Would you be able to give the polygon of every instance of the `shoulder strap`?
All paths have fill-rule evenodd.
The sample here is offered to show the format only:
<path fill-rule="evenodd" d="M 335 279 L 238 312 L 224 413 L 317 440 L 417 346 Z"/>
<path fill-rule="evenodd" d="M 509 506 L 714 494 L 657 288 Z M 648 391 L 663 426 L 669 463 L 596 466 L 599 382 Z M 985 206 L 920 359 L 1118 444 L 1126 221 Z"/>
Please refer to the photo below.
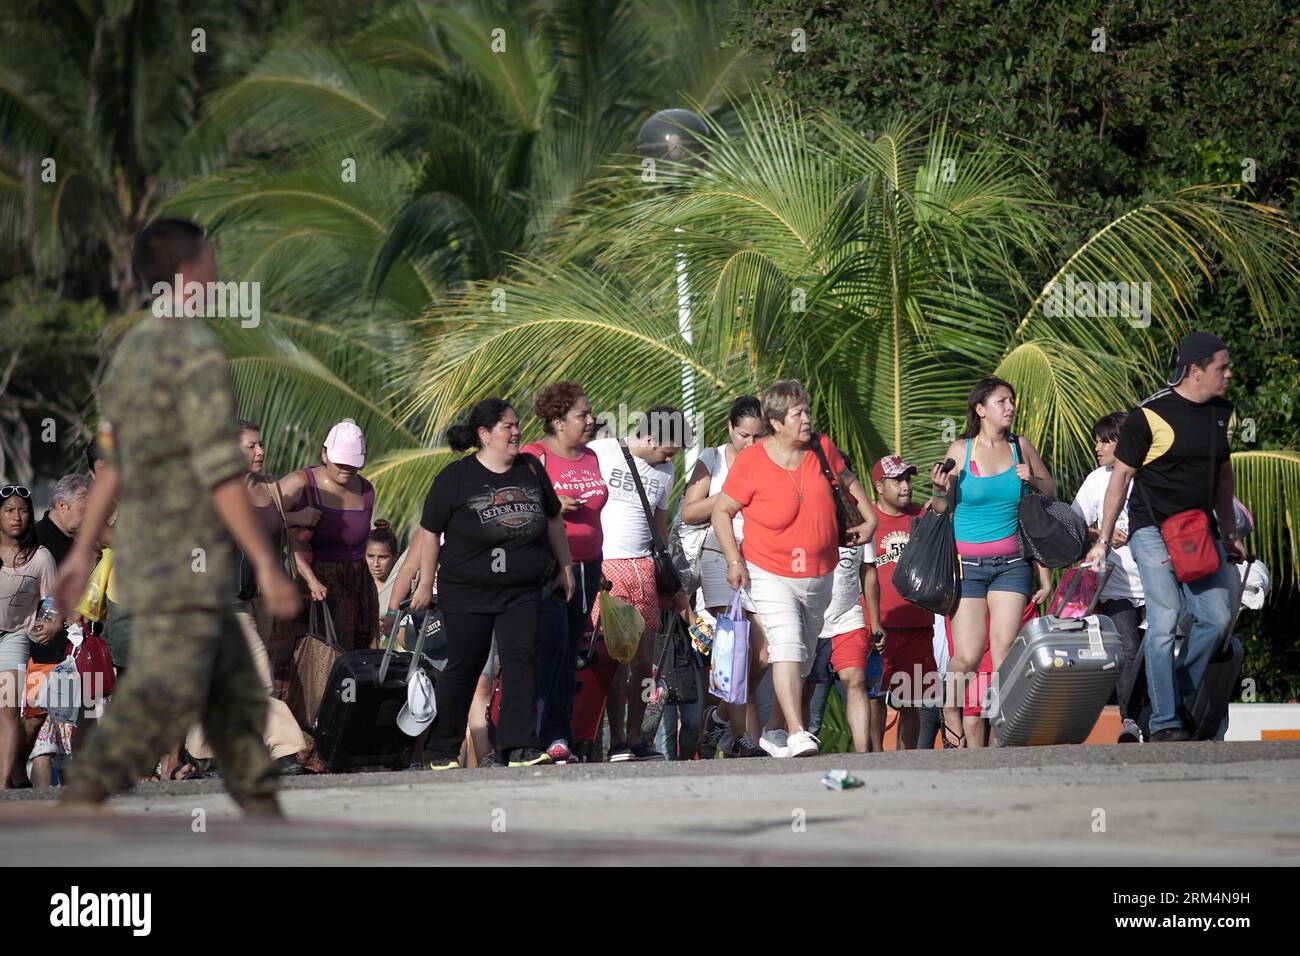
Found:
<path fill-rule="evenodd" d="M 1012 446 L 1014 462 L 1013 470 L 1015 465 L 1025 461 L 1021 449 L 1020 440 L 1018 435 L 1012 435 Z M 1028 492 L 1028 481 L 1020 481 L 1021 491 L 1021 498 Z"/>
<path fill-rule="evenodd" d="M 831 486 L 833 494 L 839 488 L 838 478 L 832 474 L 827 458 L 821 444 L 821 437 L 819 433 L 813 432 L 811 438 L 812 450 L 818 460 L 822 473 Z"/>
<path fill-rule="evenodd" d="M 543 440 L 528 443 L 526 446 L 521 447 L 519 454 L 527 454 L 531 455 L 540 461 L 544 468 L 546 460 L 546 450 Z M 537 449 L 537 451 L 531 451 L 528 449 Z"/>
<path fill-rule="evenodd" d="M 969 471 L 969 466 L 972 455 L 972 439 L 966 438 L 965 457 L 963 461 L 961 470 Z"/>
<path fill-rule="evenodd" d="M 656 548 L 664 550 L 664 544 L 659 541 L 655 526 L 653 510 L 650 505 L 635 461 L 625 441 L 620 440 L 618 443 L 630 471 L 648 522 L 652 540 Z"/>
<path fill-rule="evenodd" d="M 320 500 L 312 466 L 309 466 L 303 469 L 307 482 L 305 488 L 307 492 L 308 501 L 311 506 L 320 509 Z"/>
<path fill-rule="evenodd" d="M 269 485 L 268 491 L 280 517 L 282 525 L 287 527 L 284 505 L 281 491 L 277 480 L 271 478 L 268 483 Z"/>
<path fill-rule="evenodd" d="M 539 461 L 538 457 L 528 452 L 521 452 L 517 454 L 517 459 L 528 468 L 530 472 L 540 483 L 545 475 L 544 467 L 539 469 Z"/>

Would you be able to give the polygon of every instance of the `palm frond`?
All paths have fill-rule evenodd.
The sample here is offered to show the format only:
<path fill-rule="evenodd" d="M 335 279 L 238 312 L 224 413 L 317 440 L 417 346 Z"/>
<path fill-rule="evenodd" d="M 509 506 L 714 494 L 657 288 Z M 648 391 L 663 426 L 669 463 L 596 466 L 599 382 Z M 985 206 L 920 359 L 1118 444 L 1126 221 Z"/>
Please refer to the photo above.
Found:
<path fill-rule="evenodd" d="M 1262 323 L 1270 324 L 1300 283 L 1300 235 L 1282 211 L 1233 198 L 1231 187 L 1206 186 L 1184 189 L 1169 199 L 1150 202 L 1121 216 L 1092 235 L 1048 279 L 1023 316 L 1012 338 L 1049 334 L 1083 347 L 1103 346 L 1117 353 L 1136 351 L 1145 356 L 1152 368 L 1162 372 L 1169 346 L 1180 337 L 1194 315 L 1201 283 L 1213 283 L 1220 260 L 1240 278 Z M 1149 303 L 1149 315 L 1090 316 L 1077 314 L 1049 315 L 1058 300 L 1053 287 L 1065 288 L 1068 282 L 1089 284 L 1075 296 L 1083 305 L 1099 286 L 1135 283 Z M 1141 330 L 1149 323 L 1152 334 Z"/>
<path fill-rule="evenodd" d="M 1237 497 L 1250 509 L 1255 522 L 1255 531 L 1245 542 L 1247 549 L 1256 553 L 1270 569 L 1275 593 L 1287 587 L 1294 591 L 1297 586 L 1300 566 L 1300 452 L 1289 450 L 1234 451 L 1232 458 Z"/>
<path fill-rule="evenodd" d="M 994 373 L 1012 383 L 1018 394 L 1015 431 L 1028 437 L 1040 451 L 1061 488 L 1075 488 L 1096 464 L 1092 449 L 1092 425 L 1104 413 L 1131 408 L 1140 398 L 1133 385 L 1138 371 L 1135 361 L 1077 347 L 1050 338 L 1017 343 L 1004 357 Z"/>

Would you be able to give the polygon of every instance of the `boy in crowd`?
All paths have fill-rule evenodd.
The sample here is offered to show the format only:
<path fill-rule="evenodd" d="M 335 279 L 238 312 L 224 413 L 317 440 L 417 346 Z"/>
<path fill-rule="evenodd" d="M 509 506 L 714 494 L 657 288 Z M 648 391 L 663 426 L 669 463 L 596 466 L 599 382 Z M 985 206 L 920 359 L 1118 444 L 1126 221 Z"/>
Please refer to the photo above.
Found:
<path fill-rule="evenodd" d="M 913 519 L 921 514 L 923 508 L 913 502 L 912 476 L 918 471 L 897 454 L 880 458 L 872 470 L 878 520 L 874 543 L 880 596 L 879 617 L 885 636 L 882 654 L 884 661 L 881 683 L 882 690 L 888 690 L 894 706 L 899 709 L 897 749 L 916 749 L 918 745 L 919 719 L 927 676 L 937 670 L 933 655 L 934 614 L 901 598 L 892 579 L 893 570 L 909 540 Z M 883 727 L 884 695 L 875 700 Z"/>
<path fill-rule="evenodd" d="M 1121 667 L 1117 687 L 1117 697 L 1122 723 L 1117 743 L 1141 742 L 1141 730 L 1128 712 L 1142 646 L 1142 623 L 1145 603 L 1139 571 L 1128 544 L 1129 521 L 1128 503 L 1126 499 L 1119 513 L 1111 542 L 1113 550 L 1110 560 L 1113 570 L 1100 596 L 1097 611 L 1113 620 L 1121 640 Z M 1115 460 L 1115 450 L 1120 432 L 1128 416 L 1121 410 L 1101 417 L 1092 427 L 1098 467 L 1084 479 L 1070 507 L 1093 529 L 1101 523 L 1105 495 Z M 1091 540 L 1096 541 L 1096 532 L 1090 531 Z"/>

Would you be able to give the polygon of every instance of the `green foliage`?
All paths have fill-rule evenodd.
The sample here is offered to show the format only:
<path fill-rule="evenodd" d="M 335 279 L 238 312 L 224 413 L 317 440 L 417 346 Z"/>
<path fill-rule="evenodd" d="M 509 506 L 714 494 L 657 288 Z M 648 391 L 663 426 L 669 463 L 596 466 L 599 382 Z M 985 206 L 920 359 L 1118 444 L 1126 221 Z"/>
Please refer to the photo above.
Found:
<path fill-rule="evenodd" d="M 109 321 L 108 311 L 100 300 L 77 301 L 66 298 L 30 279 L 14 279 L 0 287 L 0 479 L 30 483 L 42 476 L 56 477 L 83 465 L 83 450 L 90 436 L 86 423 L 101 361 L 99 340 Z M 54 424 L 55 442 L 42 441 L 50 419 Z"/>
<path fill-rule="evenodd" d="M 1197 183 L 1227 183 L 1236 198 L 1285 210 L 1294 222 L 1300 175 L 1300 59 L 1300 17 L 1291 3 L 1207 0 L 1191 5 L 1169 2 L 1114 3 L 1107 0 L 971 0 L 959 4 L 868 0 L 829 0 L 812 6 L 792 0 L 751 0 L 733 22 L 737 40 L 772 58 L 774 87 L 809 110 L 827 109 L 867 132 L 937 104 L 948 105 L 954 128 L 1016 145 L 1040 167 L 1060 208 L 1042 250 L 1058 263 L 1095 231 L 1131 207 Z M 1227 398 L 1237 407 L 1233 446 L 1238 452 L 1300 448 L 1300 309 L 1294 282 L 1268 324 L 1260 325 L 1245 291 L 1215 253 L 1186 304 L 1197 326 L 1220 335 L 1231 347 L 1234 379 Z M 1279 590 L 1262 615 L 1243 614 L 1248 675 L 1256 676 L 1262 699 L 1292 699 L 1300 688 L 1300 652 L 1293 627 L 1300 605 L 1281 579 L 1295 580 L 1294 511 L 1282 505 L 1273 476 L 1238 491 L 1252 508 L 1292 527 L 1283 568 L 1272 567 Z M 794 51 L 794 28 L 806 31 L 805 52 Z M 1106 29 L 1105 51 L 1094 50 L 1098 27 Z M 1131 398 L 1119 390 L 1110 404 L 1117 407 Z M 1163 369 L 1152 362 L 1150 382 Z"/>

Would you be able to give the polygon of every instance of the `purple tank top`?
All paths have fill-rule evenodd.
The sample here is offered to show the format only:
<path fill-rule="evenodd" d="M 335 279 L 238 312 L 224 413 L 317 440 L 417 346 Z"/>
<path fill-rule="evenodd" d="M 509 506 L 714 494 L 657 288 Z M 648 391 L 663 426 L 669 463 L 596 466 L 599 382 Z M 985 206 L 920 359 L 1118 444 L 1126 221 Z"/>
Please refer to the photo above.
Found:
<path fill-rule="evenodd" d="M 309 467 L 306 471 L 309 485 L 309 498 L 312 505 L 320 510 L 320 518 L 312 533 L 311 544 L 314 560 L 330 562 L 349 562 L 363 560 L 372 517 L 374 494 L 373 486 L 364 478 L 359 478 L 363 486 L 364 508 L 357 510 L 336 509 L 325 505 L 321 502 L 314 474 L 314 469 Z"/>

